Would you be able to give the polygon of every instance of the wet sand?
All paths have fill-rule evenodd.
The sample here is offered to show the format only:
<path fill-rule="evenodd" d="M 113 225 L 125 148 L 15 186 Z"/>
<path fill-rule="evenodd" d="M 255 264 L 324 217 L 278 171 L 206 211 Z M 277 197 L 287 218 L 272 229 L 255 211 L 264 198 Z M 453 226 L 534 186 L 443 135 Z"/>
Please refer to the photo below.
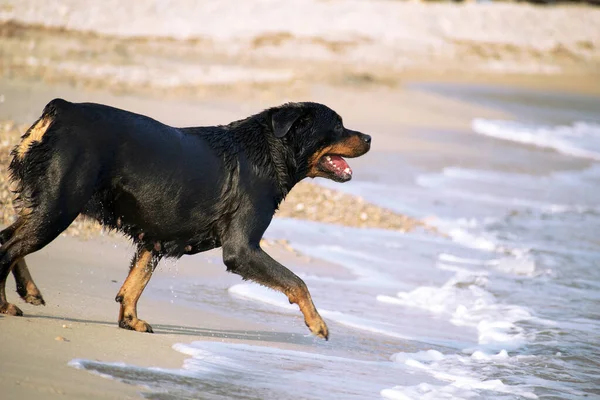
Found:
<path fill-rule="evenodd" d="M 260 323 L 253 324 L 243 323 L 227 315 L 218 315 L 159 300 L 153 295 L 153 289 L 171 272 L 164 265 L 158 268 L 140 303 L 139 314 L 152 325 L 156 333 L 152 335 L 122 330 L 117 327 L 118 306 L 113 299 L 126 274 L 133 249 L 125 240 L 113 238 L 96 238 L 88 241 L 62 236 L 44 249 L 27 258 L 33 275 L 48 304 L 36 307 L 22 302 L 18 299 L 12 276 L 7 287 L 9 299 L 20 306 L 26 315 L 20 318 L 0 316 L 0 329 L 3 339 L 0 381 L 4 398 L 11 399 L 41 398 L 94 399 L 112 399 L 135 398 L 141 389 L 103 379 L 67 365 L 72 359 L 81 358 L 111 362 L 120 362 L 147 367 L 159 365 L 166 368 L 180 368 L 185 357 L 170 348 L 174 343 L 225 338 L 235 341 L 251 342 L 256 340 L 282 342 L 293 341 L 291 332 L 265 332 Z M 214 275 L 237 281 L 236 277 L 225 273 L 224 267 L 215 263 L 209 263 L 202 257 L 186 258 L 181 262 L 178 277 L 192 276 L 202 280 L 214 279 Z M 286 260 L 295 259 L 295 255 L 280 244 L 273 243 L 269 246 L 271 252 Z M 296 333 L 304 334 L 302 321 L 296 321 Z"/>

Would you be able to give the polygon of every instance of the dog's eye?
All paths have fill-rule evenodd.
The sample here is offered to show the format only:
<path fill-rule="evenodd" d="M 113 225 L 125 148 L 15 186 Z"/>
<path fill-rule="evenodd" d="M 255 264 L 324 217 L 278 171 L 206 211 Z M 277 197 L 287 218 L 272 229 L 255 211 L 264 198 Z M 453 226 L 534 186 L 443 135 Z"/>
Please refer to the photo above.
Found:
<path fill-rule="evenodd" d="M 337 122 L 336 126 L 335 127 L 335 131 L 338 131 L 339 132 L 343 130 L 343 126 L 341 122 Z"/>

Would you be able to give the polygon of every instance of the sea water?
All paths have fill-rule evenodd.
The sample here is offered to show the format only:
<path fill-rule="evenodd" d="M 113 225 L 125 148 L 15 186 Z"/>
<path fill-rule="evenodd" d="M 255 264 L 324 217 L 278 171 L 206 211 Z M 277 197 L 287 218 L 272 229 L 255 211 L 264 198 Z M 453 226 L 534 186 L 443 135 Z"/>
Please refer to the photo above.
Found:
<path fill-rule="evenodd" d="M 471 131 L 461 134 L 467 146 L 503 144 L 503 158 L 512 168 L 496 168 L 481 161 L 477 167 L 464 167 L 450 159 L 445 167 L 433 171 L 387 157 L 389 168 L 381 168 L 377 179 L 361 179 L 359 172 L 351 184 L 335 186 L 397 211 L 421 217 L 440 231 L 438 235 L 420 231 L 408 234 L 374 229 L 355 229 L 304 221 L 275 219 L 265 237 L 289 239 L 294 248 L 318 262 L 328 262 L 345 268 L 345 275 L 328 274 L 326 270 L 290 265 L 307 283 L 320 312 L 329 325 L 332 340 L 325 342 L 307 334 L 298 312 L 283 295 L 246 281 L 216 289 L 209 283 L 179 282 L 167 292 L 188 304 L 262 323 L 266 331 L 248 334 L 257 341 L 241 343 L 226 335 L 219 341 L 186 342 L 185 337 L 173 349 L 189 356 L 180 369 L 145 368 L 86 360 L 72 360 L 71 365 L 144 387 L 147 398 L 287 398 L 308 399 L 337 398 L 436 399 L 559 399 L 600 398 L 600 115 L 586 110 L 600 110 L 600 99 L 588 97 L 577 100 L 585 106 L 573 111 L 566 100 L 558 108 L 536 99 L 549 94 L 527 93 L 533 106 L 511 102 L 505 90 L 479 89 L 469 99 L 511 111 L 513 119 L 502 120 L 473 119 Z M 580 159 L 584 166 L 562 170 L 552 163 L 559 157 Z M 403 167 L 416 173 L 399 184 L 385 172 Z M 441 94 L 468 96 L 469 90 L 444 87 Z"/>

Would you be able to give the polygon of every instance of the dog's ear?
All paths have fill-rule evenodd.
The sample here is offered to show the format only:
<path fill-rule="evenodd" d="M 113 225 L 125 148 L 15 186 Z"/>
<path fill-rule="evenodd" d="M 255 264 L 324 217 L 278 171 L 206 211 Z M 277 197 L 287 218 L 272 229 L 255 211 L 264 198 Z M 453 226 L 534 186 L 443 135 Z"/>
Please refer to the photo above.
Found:
<path fill-rule="evenodd" d="M 293 107 L 285 106 L 274 112 L 271 118 L 273 130 L 275 137 L 281 138 L 287 134 L 292 127 L 295 122 L 303 115 L 304 111 L 301 107 Z"/>

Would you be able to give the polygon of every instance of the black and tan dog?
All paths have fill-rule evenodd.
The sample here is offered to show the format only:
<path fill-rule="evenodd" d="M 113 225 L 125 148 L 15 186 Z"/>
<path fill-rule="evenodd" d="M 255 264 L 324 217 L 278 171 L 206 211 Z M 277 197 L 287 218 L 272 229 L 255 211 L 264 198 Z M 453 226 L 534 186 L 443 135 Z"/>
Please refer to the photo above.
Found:
<path fill-rule="evenodd" d="M 13 150 L 10 171 L 16 184 L 20 208 L 18 220 L 0 233 L 0 313 L 22 315 L 20 308 L 7 302 L 5 291 L 6 280 L 12 268 L 16 280 L 18 293 L 29 304 L 45 304 L 41 294 L 33 281 L 24 261 L 25 256 L 42 248 L 58 236 L 80 214 L 94 218 L 105 226 L 118 230 L 131 237 L 137 246 L 128 277 L 115 298 L 120 304 L 119 327 L 144 332 L 152 332 L 151 326 L 137 317 L 136 304 L 161 257 L 179 257 L 221 247 L 227 270 L 286 294 L 290 302 L 298 305 L 311 332 L 327 340 L 329 330 L 314 306 L 305 282 L 264 252 L 259 243 L 279 204 L 295 184 L 306 177 L 322 177 L 341 182 L 350 181 L 352 172 L 344 158 L 364 155 L 370 148 L 370 136 L 344 128 L 340 116 L 326 106 L 315 103 L 290 103 L 223 126 L 178 128 L 170 127 L 148 117 L 99 104 L 87 103 L 74 104 L 57 98 L 50 102 L 37 122 L 27 131 L 19 145 Z"/>

